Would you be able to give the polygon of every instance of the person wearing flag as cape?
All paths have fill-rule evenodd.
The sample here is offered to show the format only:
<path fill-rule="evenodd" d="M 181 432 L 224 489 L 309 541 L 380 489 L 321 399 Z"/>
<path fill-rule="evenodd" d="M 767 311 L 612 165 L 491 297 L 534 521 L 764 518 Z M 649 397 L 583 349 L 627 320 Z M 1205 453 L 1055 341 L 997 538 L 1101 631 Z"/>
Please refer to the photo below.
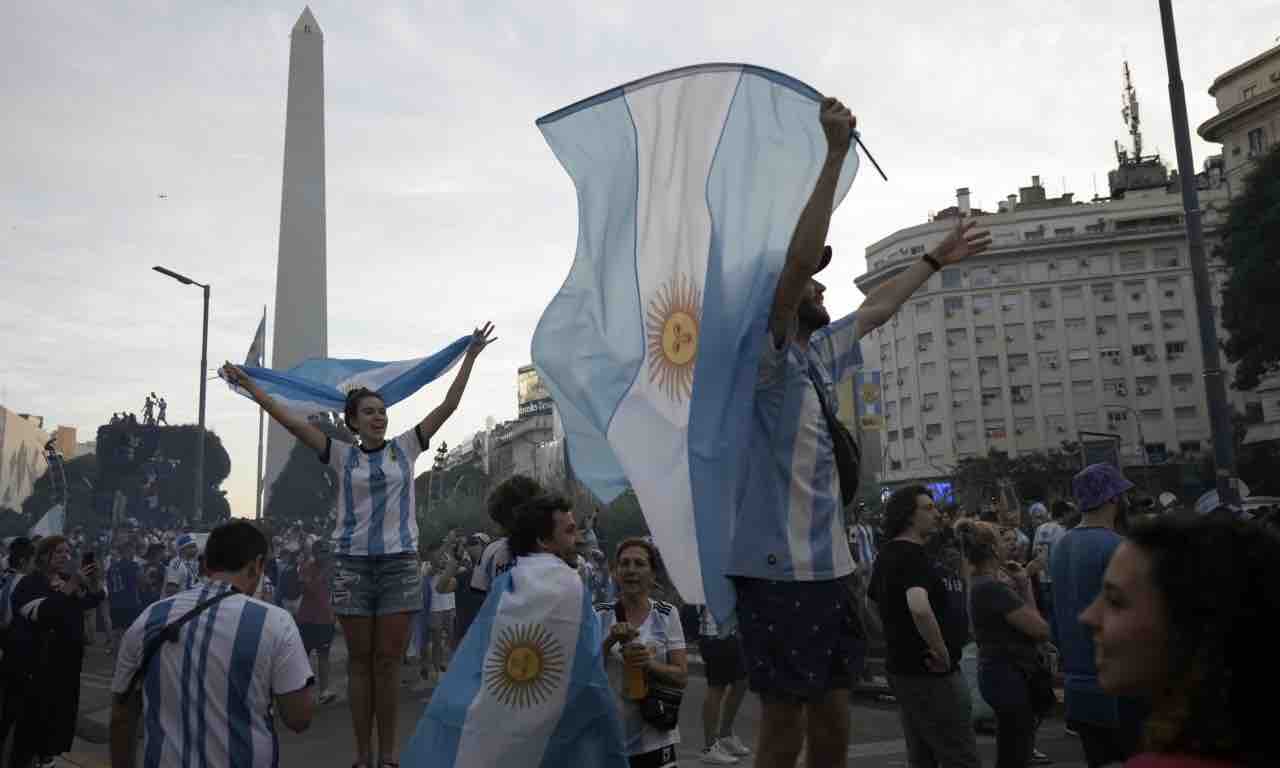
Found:
<path fill-rule="evenodd" d="M 792 768 L 806 739 L 810 767 L 844 764 L 849 740 L 849 695 L 866 652 L 845 580 L 855 565 L 844 533 L 841 492 L 829 422 L 838 382 L 855 373 L 861 362 L 859 339 L 888 320 L 935 271 L 987 250 L 990 234 L 962 222 L 930 253 L 872 291 L 858 310 L 833 322 L 824 303 L 825 286 L 813 276 L 831 262 L 832 250 L 825 244 L 841 171 L 849 151 L 857 120 L 838 99 L 824 98 L 818 116 L 827 144 L 826 158 L 812 192 L 795 226 L 769 312 L 767 337 L 756 381 L 750 444 L 737 495 L 736 520 L 727 573 L 735 583 L 738 616 L 751 689 L 761 696 L 763 710 L 756 764 L 762 768 Z"/>
<path fill-rule="evenodd" d="M 303 444 L 310 448 L 337 474 L 339 507 L 333 538 L 335 559 L 334 610 L 342 625 L 349 653 L 349 692 L 357 749 L 355 766 L 372 766 L 371 733 L 377 722 L 380 766 L 398 766 L 397 727 L 398 668 L 406 647 L 414 613 L 421 609 L 422 598 L 418 567 L 418 527 L 415 512 L 413 469 L 415 459 L 428 449 L 429 441 L 458 408 L 476 358 L 494 340 L 492 323 L 473 331 L 460 368 L 443 402 L 409 431 L 387 440 L 387 404 L 380 392 L 356 385 L 345 394 L 344 417 L 347 426 L 359 439 L 359 445 L 334 445 L 332 440 L 300 414 L 285 407 L 241 368 L 226 362 L 221 376 L 244 391 Z"/>

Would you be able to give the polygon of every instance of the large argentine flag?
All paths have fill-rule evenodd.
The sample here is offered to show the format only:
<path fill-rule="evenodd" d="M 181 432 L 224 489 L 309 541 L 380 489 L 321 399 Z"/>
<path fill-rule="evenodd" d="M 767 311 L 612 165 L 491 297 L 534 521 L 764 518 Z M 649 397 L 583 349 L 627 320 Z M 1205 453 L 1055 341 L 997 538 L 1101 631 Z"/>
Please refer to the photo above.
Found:
<path fill-rule="evenodd" d="M 814 187 L 828 147 L 818 120 L 821 94 L 784 74 L 748 65 L 710 64 L 660 74 L 611 90 L 541 118 L 537 123 L 576 186 L 579 215 L 577 254 L 567 280 L 544 313 L 533 337 L 532 358 L 558 405 L 574 473 L 606 502 L 633 486 L 674 583 L 687 602 L 709 604 L 718 620 L 727 619 L 733 596 L 724 572 L 728 556 L 736 478 L 747 443 L 754 388 L 772 297 L 797 220 Z M 849 189 L 859 163 L 852 152 L 844 165 L 836 201 Z"/>
<path fill-rule="evenodd" d="M 260 388 L 283 406 L 303 415 L 342 411 L 345 404 L 346 393 L 354 388 L 364 387 L 379 393 L 388 407 L 405 399 L 456 365 L 468 347 L 471 337 L 466 335 L 432 356 L 401 361 L 383 362 L 353 359 L 312 358 L 284 372 L 246 365 L 243 370 Z M 229 384 L 239 394 L 249 398 L 247 391 Z"/>
<path fill-rule="evenodd" d="M 603 667 L 601 632 L 580 576 L 554 555 L 540 554 L 520 558 L 516 567 L 499 577 L 458 649 L 405 751 L 404 765 L 434 768 L 491 768 L 495 766 L 625 768 L 628 764 L 617 706 Z"/>

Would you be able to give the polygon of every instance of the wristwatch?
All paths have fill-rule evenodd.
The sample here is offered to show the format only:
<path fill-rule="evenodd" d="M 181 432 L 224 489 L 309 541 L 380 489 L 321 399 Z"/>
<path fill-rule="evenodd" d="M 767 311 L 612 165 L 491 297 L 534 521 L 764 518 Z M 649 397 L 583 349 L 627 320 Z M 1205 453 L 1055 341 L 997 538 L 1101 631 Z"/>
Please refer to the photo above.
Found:
<path fill-rule="evenodd" d="M 934 257 L 930 254 L 925 254 L 922 258 L 923 261 L 930 265 L 934 272 L 940 271 L 942 267 L 941 263 Z"/>

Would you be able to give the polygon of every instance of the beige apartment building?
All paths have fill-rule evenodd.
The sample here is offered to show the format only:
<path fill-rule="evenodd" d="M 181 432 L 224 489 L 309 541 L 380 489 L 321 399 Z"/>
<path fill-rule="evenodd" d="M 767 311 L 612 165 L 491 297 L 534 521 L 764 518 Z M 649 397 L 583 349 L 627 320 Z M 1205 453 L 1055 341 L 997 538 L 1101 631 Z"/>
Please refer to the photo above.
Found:
<path fill-rule="evenodd" d="M 855 281 L 865 294 L 936 246 L 962 213 L 976 216 L 993 233 L 993 246 L 982 258 L 937 272 L 892 321 L 863 339 L 867 369 L 881 369 L 886 427 L 880 436 L 881 483 L 946 478 L 960 460 L 998 450 L 1014 455 L 1045 450 L 1092 432 L 1118 435 L 1124 463 L 1157 463 L 1210 450 L 1210 431 L 1180 193 L 1157 158 L 1122 166 L 1112 178 L 1112 198 L 1086 203 L 1075 202 L 1070 195 L 1049 199 L 1038 179 L 1001 202 L 996 213 L 969 210 L 969 190 L 957 191 L 957 204 L 923 224 L 896 232 L 867 248 L 868 272 Z M 1198 178 L 1209 247 L 1221 222 L 1214 203 L 1227 191 Z M 1210 260 L 1215 303 L 1219 303 L 1224 273 L 1221 263 Z M 1232 404 L 1243 411 L 1252 398 L 1230 391 Z"/>

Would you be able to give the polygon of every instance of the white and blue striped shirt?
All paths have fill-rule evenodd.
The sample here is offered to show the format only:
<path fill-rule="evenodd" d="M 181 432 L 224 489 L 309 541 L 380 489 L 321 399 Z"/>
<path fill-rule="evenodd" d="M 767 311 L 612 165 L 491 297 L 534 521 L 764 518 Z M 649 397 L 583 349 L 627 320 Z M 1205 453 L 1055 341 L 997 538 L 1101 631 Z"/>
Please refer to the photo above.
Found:
<path fill-rule="evenodd" d="M 273 697 L 301 690 L 311 683 L 312 671 L 296 625 L 286 610 L 237 593 L 220 601 L 180 628 L 177 642 L 166 642 L 151 660 L 141 685 L 143 697 L 144 768 L 209 766 L 276 767 L 279 763 L 279 746 L 271 712 Z M 118 695 L 125 692 L 142 659 L 147 642 L 168 624 L 177 621 L 197 604 L 232 588 L 224 582 L 213 582 L 154 603 L 124 633 L 111 690 Z"/>
<path fill-rule="evenodd" d="M 855 568 L 846 536 L 839 481 L 830 433 L 813 381 L 821 382 L 829 406 L 837 408 L 836 384 L 855 373 L 863 363 L 856 333 L 853 313 L 812 334 L 807 351 L 793 342 L 794 327 L 783 349 L 776 349 L 771 332 L 767 337 L 757 380 L 750 446 L 737 496 L 734 531 L 728 575 L 784 581 L 818 581 L 842 578 Z"/>
<path fill-rule="evenodd" d="M 337 473 L 338 513 L 333 537 L 335 554 L 359 557 L 416 554 L 418 550 L 418 526 L 416 517 L 413 468 L 415 460 L 428 446 L 416 427 L 388 441 L 378 450 L 368 451 L 357 445 L 327 441 L 325 450 L 319 458 Z"/>

